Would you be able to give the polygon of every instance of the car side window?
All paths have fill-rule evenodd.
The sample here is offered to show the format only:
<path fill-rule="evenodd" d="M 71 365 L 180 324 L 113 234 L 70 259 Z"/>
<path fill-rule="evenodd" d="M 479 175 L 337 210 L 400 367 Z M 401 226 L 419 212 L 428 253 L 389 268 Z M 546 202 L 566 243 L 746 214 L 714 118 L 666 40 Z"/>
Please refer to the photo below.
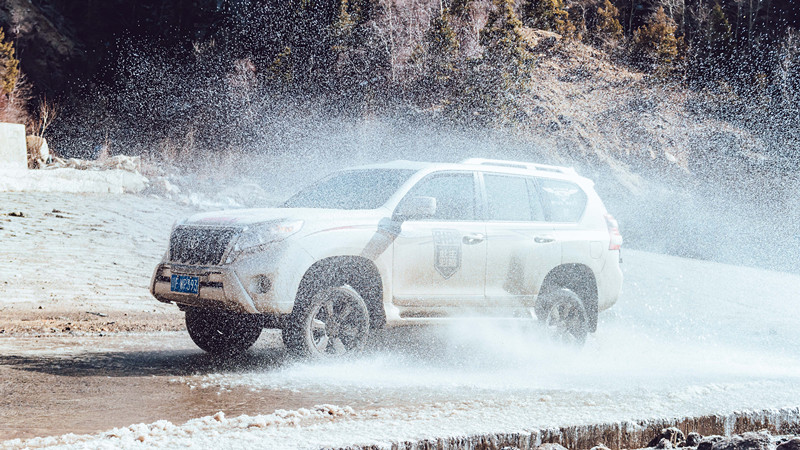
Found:
<path fill-rule="evenodd" d="M 542 194 L 541 197 L 549 213 L 549 221 L 554 222 L 578 222 L 582 216 L 586 206 L 587 201 L 587 197 L 585 193 L 580 187 L 573 183 L 565 181 L 540 178 L 538 182 Z"/>
<path fill-rule="evenodd" d="M 406 198 L 417 196 L 435 197 L 437 203 L 436 213 L 426 220 L 459 221 L 476 220 L 475 183 L 473 173 L 454 173 L 452 174 L 436 174 L 423 179 L 411 189 Z"/>
<path fill-rule="evenodd" d="M 535 187 L 526 178 L 517 176 L 508 176 L 493 174 L 484 174 L 483 178 L 487 196 L 488 206 L 488 219 L 502 221 L 544 221 L 543 209 L 535 194 Z"/>

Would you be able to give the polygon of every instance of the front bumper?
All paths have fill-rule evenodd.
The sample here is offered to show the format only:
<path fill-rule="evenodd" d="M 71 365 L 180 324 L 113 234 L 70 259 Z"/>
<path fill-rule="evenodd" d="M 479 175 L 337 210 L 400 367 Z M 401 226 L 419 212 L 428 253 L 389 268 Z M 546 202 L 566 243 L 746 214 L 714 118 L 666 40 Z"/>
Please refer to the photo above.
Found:
<path fill-rule="evenodd" d="M 258 314 L 283 315 L 291 313 L 299 284 L 306 270 L 315 262 L 308 252 L 289 242 L 280 242 L 263 251 L 239 256 L 230 264 L 211 266 L 188 265 L 164 260 L 156 267 L 151 282 L 150 291 L 158 301 L 187 306 L 219 308 L 237 312 Z M 186 294 L 171 291 L 171 278 L 172 274 L 195 276 L 199 278 L 199 294 Z"/>
<path fill-rule="evenodd" d="M 219 308 L 244 313 L 258 313 L 252 298 L 245 289 L 235 272 L 229 268 L 185 266 L 176 264 L 162 263 L 156 267 L 151 284 L 151 293 L 157 300 L 167 303 L 208 308 Z M 199 285 L 198 294 L 192 294 L 180 293 L 171 291 L 171 277 L 174 274 L 195 276 L 199 277 Z"/>

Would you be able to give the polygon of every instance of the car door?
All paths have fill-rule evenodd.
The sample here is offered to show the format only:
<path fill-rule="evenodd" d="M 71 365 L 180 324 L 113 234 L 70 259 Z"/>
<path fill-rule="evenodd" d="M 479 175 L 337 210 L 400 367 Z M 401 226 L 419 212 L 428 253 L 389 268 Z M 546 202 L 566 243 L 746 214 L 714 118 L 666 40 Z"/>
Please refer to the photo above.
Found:
<path fill-rule="evenodd" d="M 487 243 L 486 304 L 490 307 L 532 307 L 542 281 L 549 271 L 561 263 L 561 244 L 554 232 L 553 225 L 547 222 L 534 179 L 530 177 L 484 173 L 482 179 L 487 205 L 487 219 L 486 223 Z"/>
<path fill-rule="evenodd" d="M 417 312 L 423 316 L 427 308 L 456 307 L 480 305 L 483 301 L 486 264 L 486 252 L 485 225 L 480 219 L 476 173 L 470 171 L 435 173 L 424 178 L 411 189 L 403 201 L 416 196 L 436 198 L 436 211 L 431 217 L 403 220 L 399 234 L 393 244 L 393 292 L 394 302 L 398 307 L 418 308 Z"/>

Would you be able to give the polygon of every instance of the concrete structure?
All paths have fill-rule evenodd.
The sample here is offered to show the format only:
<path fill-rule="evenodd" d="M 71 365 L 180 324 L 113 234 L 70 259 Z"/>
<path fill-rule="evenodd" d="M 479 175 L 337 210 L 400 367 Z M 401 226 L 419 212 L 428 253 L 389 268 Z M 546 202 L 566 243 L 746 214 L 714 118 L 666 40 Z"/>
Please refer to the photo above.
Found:
<path fill-rule="evenodd" d="M 0 123 L 0 168 L 6 168 L 27 169 L 27 156 L 26 133 L 25 126 L 21 124 Z"/>

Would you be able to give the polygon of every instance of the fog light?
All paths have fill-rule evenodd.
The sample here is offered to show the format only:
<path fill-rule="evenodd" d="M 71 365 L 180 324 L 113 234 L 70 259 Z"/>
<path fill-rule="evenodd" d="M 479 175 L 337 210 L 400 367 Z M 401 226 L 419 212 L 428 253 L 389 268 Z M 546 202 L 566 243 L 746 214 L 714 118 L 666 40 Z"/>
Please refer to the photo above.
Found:
<path fill-rule="evenodd" d="M 254 281 L 255 289 L 257 293 L 264 294 L 270 292 L 271 288 L 271 280 L 265 275 L 260 275 L 255 277 Z"/>

